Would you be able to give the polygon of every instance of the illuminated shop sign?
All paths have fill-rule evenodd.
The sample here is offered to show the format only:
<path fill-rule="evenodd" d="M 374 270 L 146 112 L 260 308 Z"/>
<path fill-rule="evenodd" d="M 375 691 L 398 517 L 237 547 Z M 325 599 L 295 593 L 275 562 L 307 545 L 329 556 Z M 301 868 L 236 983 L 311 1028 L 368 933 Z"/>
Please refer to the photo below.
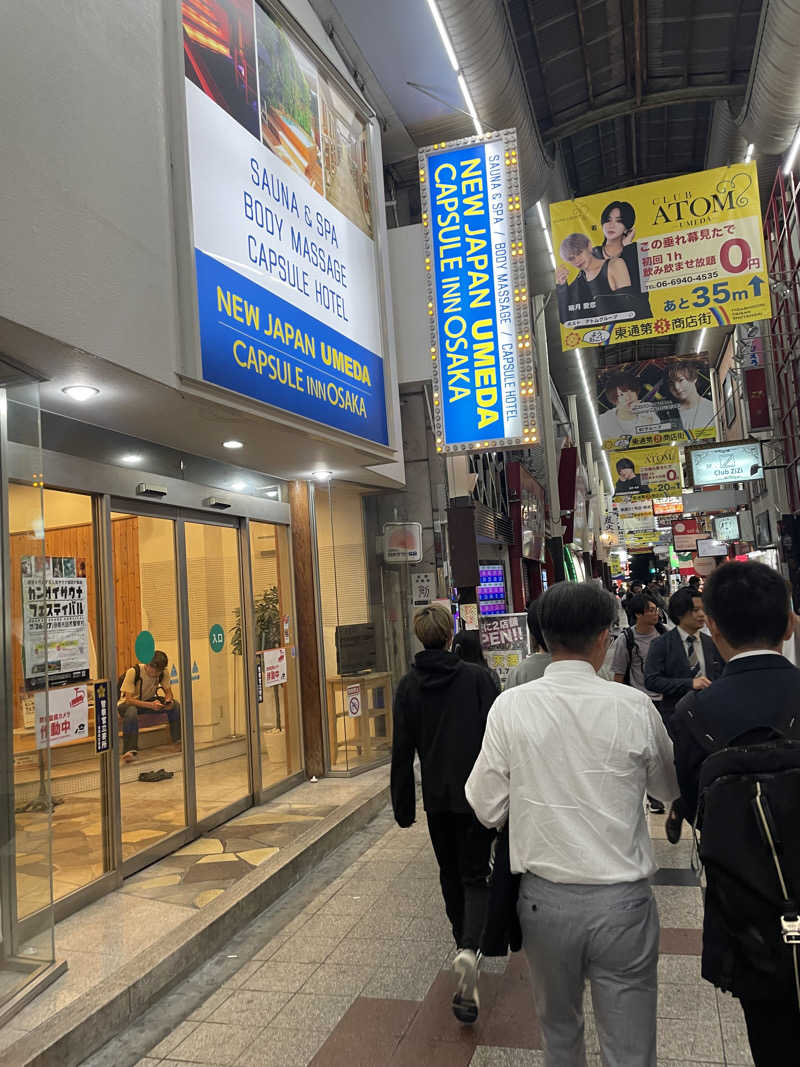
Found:
<path fill-rule="evenodd" d="M 515 130 L 508 130 L 425 148 L 419 153 L 431 349 L 434 389 L 434 418 L 438 452 L 503 448 L 537 441 L 534 371 Z"/>
<path fill-rule="evenodd" d="M 563 348 L 621 343 L 770 318 L 771 314 L 756 163 L 749 162 L 550 204 L 552 241 L 557 262 L 555 278 Z"/>
<path fill-rule="evenodd" d="M 763 466 L 762 447 L 759 442 L 731 442 L 720 446 L 687 448 L 688 464 L 694 487 L 758 480 L 763 477 Z"/>
<path fill-rule="evenodd" d="M 369 126 L 339 84 L 277 18 L 250 0 L 183 0 L 186 115 L 203 380 L 321 424 L 385 446 L 388 442 L 379 292 L 370 183 Z"/>

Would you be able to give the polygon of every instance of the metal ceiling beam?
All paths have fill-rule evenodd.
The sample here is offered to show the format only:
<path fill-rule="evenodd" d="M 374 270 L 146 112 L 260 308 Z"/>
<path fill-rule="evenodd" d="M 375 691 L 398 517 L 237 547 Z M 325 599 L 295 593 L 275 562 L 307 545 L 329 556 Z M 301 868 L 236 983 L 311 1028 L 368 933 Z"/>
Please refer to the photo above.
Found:
<path fill-rule="evenodd" d="M 725 84 L 723 85 L 702 85 L 670 90 L 644 95 L 638 105 L 633 97 L 592 109 L 573 119 L 559 124 L 546 131 L 542 131 L 542 138 L 546 145 L 571 136 L 598 123 L 626 115 L 673 105 L 704 100 L 731 99 L 741 98 L 744 94 L 744 87 L 740 85 Z"/>

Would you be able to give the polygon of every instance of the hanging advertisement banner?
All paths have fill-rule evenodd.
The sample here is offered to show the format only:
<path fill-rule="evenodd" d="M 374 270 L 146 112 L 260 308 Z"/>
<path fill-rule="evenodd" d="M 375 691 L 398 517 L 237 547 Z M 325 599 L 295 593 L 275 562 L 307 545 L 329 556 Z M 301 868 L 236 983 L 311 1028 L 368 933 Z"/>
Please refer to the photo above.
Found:
<path fill-rule="evenodd" d="M 523 613 L 505 614 L 480 619 L 480 639 L 485 658 L 490 668 L 498 673 L 502 685 L 505 686 L 508 674 L 512 667 L 519 665 L 529 652 L 529 634 L 527 626 L 527 616 Z"/>
<path fill-rule="evenodd" d="M 27 688 L 44 687 L 46 677 L 51 686 L 67 682 L 87 680 L 89 676 L 89 623 L 85 564 L 73 557 L 50 557 L 24 556 L 21 560 L 24 671 Z M 77 576 L 80 563 L 83 563 L 84 577 Z"/>
<path fill-rule="evenodd" d="M 506 130 L 421 149 L 419 157 L 434 394 L 434 418 L 437 448 L 441 453 L 502 448 L 534 442 L 537 438 L 533 355 L 517 153 L 516 130 Z"/>
<path fill-rule="evenodd" d="M 563 350 L 590 345 L 599 346 L 769 318 L 771 313 L 756 165 L 753 161 L 549 205 L 553 243 L 557 262 L 556 285 Z"/>
<path fill-rule="evenodd" d="M 370 190 L 369 127 L 331 75 L 277 19 L 251 0 L 183 0 L 186 117 L 203 380 L 330 427 L 386 446 L 388 439 L 381 337 L 380 301 Z"/>
<path fill-rule="evenodd" d="M 657 528 L 649 532 L 645 531 L 635 531 L 625 535 L 625 546 L 628 551 L 633 553 L 652 552 L 655 548 L 669 545 L 671 537 L 671 530 Z"/>
<path fill-rule="evenodd" d="M 707 358 L 701 355 L 689 358 L 671 357 L 619 364 L 597 370 L 597 405 L 599 430 L 605 450 L 643 447 L 665 443 L 683 443 L 696 440 L 714 441 L 716 436 L 710 372 Z"/>
<path fill-rule="evenodd" d="M 263 660 L 263 684 L 265 688 L 283 684 L 287 682 L 287 671 L 286 648 L 279 647 L 263 651 L 261 655 Z"/>
<path fill-rule="evenodd" d="M 662 516 L 679 515 L 683 513 L 683 502 L 682 495 L 672 495 L 674 496 L 653 497 L 652 502 L 653 512 L 655 516 Z"/>
<path fill-rule="evenodd" d="M 706 535 L 704 528 L 697 518 L 675 520 L 671 524 L 673 546 L 676 552 L 695 552 L 698 537 Z"/>
<path fill-rule="evenodd" d="M 746 428 L 748 432 L 762 431 L 771 429 L 771 421 L 767 388 L 766 368 L 762 366 L 745 369 L 743 373 L 744 379 L 744 386 L 746 421 Z"/>
<path fill-rule="evenodd" d="M 609 452 L 608 459 L 615 480 L 614 497 L 632 494 L 646 494 L 650 497 L 655 496 L 681 496 L 681 466 L 678 446 L 662 445 L 658 447 Z"/>
<path fill-rule="evenodd" d="M 420 522 L 390 522 L 383 525 L 383 555 L 386 563 L 417 563 L 421 561 L 423 556 L 422 535 L 422 527 Z"/>
<path fill-rule="evenodd" d="M 638 530 L 653 530 L 655 526 L 655 520 L 653 512 L 651 498 L 646 494 L 635 493 L 627 496 L 621 495 L 614 498 L 613 507 L 618 518 L 619 526 L 623 534 Z"/>

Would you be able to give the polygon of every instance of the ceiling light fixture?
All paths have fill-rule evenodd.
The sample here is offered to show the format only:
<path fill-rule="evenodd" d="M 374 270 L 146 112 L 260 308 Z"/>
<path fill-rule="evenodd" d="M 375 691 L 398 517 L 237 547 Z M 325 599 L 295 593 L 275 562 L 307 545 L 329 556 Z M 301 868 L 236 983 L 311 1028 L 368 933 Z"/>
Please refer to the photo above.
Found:
<path fill-rule="evenodd" d="M 247 483 L 243 480 L 239 479 L 231 482 L 231 490 L 235 492 L 241 492 L 247 487 Z"/>
<path fill-rule="evenodd" d="M 459 68 L 459 64 L 447 31 L 435 0 L 427 0 L 428 6 L 451 65 L 454 71 L 458 72 Z"/>
<path fill-rule="evenodd" d="M 74 385 L 62 388 L 62 392 L 71 399 L 80 402 L 84 402 L 98 395 L 100 391 L 98 388 L 84 385 Z"/>
<path fill-rule="evenodd" d="M 127 465 L 135 465 L 141 462 L 143 458 L 141 454 L 129 453 L 120 457 L 120 462 Z"/>
<path fill-rule="evenodd" d="M 312 475 L 315 480 L 322 482 L 329 481 L 332 476 L 332 471 L 324 469 L 320 469 L 312 472 Z"/>
<path fill-rule="evenodd" d="M 243 442 L 237 439 L 229 439 L 222 442 L 223 447 L 230 450 L 236 450 L 240 449 L 244 447 Z"/>
<path fill-rule="evenodd" d="M 747 148 L 745 158 L 745 162 L 749 163 L 751 161 L 754 151 L 754 144 L 750 143 Z"/>
<path fill-rule="evenodd" d="M 576 356 L 579 370 L 583 386 L 584 394 L 587 405 L 591 418 L 599 450 L 602 457 L 605 471 L 608 481 L 610 491 L 613 495 L 614 488 L 614 484 L 609 465 L 607 455 L 603 448 L 603 441 L 598 422 L 593 399 L 590 393 L 580 350 L 576 348 L 574 351 Z"/>
<path fill-rule="evenodd" d="M 798 127 L 790 148 L 783 171 L 784 176 L 788 177 L 792 170 L 800 144 L 800 127 Z"/>
<path fill-rule="evenodd" d="M 454 49 L 437 4 L 435 0 L 426 0 L 430 11 L 449 61 L 453 70 L 457 75 L 459 85 L 467 110 L 472 118 L 476 134 L 483 135 L 483 129 L 461 70 Z"/>
<path fill-rule="evenodd" d="M 698 353 L 702 352 L 703 344 L 706 332 L 705 327 L 701 331 L 698 343 L 697 350 Z"/>

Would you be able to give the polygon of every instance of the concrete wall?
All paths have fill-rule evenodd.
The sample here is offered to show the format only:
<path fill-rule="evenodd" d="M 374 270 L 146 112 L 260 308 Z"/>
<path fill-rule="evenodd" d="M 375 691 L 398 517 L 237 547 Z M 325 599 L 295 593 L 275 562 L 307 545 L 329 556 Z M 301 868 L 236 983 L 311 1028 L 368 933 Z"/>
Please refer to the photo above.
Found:
<path fill-rule="evenodd" d="M 183 149 L 173 139 L 169 110 L 170 87 L 184 70 L 180 42 L 166 55 L 165 45 L 178 18 L 181 0 L 89 0 L 79 5 L 72 0 L 28 0 L 3 7 L 3 37 L 7 43 L 0 68 L 0 98 L 4 99 L 2 145 L 3 204 L 0 213 L 0 316 L 161 383 L 177 386 L 176 370 L 195 363 L 181 357 L 181 346 L 192 348 L 193 334 L 181 335 L 175 227 L 170 157 L 180 158 Z M 352 80 L 307 0 L 286 0 L 285 6 L 350 84 Z M 383 206 L 376 203 L 374 213 L 388 305 L 388 264 Z M 389 422 L 400 436 L 396 389 L 389 405 Z M 393 344 L 384 353 L 388 380 L 394 382 Z M 379 177 L 380 158 L 373 162 Z M 223 401 L 235 408 L 236 398 Z"/>
<path fill-rule="evenodd" d="M 396 341 L 398 381 L 400 385 L 432 380 L 428 319 L 426 314 L 427 294 L 424 266 L 424 248 L 423 229 L 420 224 L 388 230 L 388 236 L 392 299 Z"/>

